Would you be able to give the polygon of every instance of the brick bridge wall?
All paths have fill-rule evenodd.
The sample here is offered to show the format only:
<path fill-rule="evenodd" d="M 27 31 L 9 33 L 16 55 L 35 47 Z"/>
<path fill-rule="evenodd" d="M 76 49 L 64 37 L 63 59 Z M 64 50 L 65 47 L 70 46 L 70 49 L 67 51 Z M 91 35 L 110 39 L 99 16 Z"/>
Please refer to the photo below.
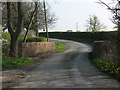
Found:
<path fill-rule="evenodd" d="M 115 42 L 107 40 L 105 41 L 94 41 L 93 50 L 93 52 L 92 52 L 94 56 L 94 57 L 98 57 L 103 58 L 114 59 L 112 58 L 117 59 L 118 58 L 117 45 L 116 46 Z"/>
<path fill-rule="evenodd" d="M 22 57 L 34 57 L 42 54 L 46 54 L 55 52 L 55 46 L 54 42 L 25 42 L 27 43 L 22 43 Z"/>

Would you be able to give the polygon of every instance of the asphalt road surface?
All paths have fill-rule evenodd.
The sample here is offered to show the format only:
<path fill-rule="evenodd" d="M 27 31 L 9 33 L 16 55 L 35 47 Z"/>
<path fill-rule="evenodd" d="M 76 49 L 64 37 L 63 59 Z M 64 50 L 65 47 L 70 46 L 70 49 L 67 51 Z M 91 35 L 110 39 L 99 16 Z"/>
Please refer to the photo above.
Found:
<path fill-rule="evenodd" d="M 69 47 L 65 52 L 57 53 L 50 57 L 45 60 L 44 62 L 37 66 L 36 67 L 35 69 L 31 71 L 27 77 L 21 80 L 19 85 L 17 86 L 12 87 L 14 88 L 117 88 L 118 86 L 118 81 L 107 75 L 99 70 L 94 66 L 91 64 L 88 58 L 88 54 L 92 49 L 90 46 L 80 43 L 72 41 L 66 40 L 51 39 L 60 42 L 68 46 Z"/>

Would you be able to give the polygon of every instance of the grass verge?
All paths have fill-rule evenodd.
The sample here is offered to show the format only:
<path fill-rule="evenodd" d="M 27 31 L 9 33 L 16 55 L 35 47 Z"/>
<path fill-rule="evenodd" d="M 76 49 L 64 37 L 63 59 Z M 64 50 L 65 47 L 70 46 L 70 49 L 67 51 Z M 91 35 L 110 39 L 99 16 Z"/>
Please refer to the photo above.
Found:
<path fill-rule="evenodd" d="M 55 52 L 62 52 L 66 50 L 67 49 L 65 45 L 61 44 L 62 43 L 55 42 Z"/>
<path fill-rule="evenodd" d="M 2 69 L 4 70 L 9 69 L 18 68 L 33 62 L 34 60 L 26 58 L 12 58 L 7 56 L 3 56 L 2 61 Z"/>
<path fill-rule="evenodd" d="M 102 71 L 107 73 L 109 75 L 114 77 L 120 81 L 120 65 L 118 61 L 111 60 L 98 58 L 97 59 L 93 59 L 92 62 L 94 65 Z"/>

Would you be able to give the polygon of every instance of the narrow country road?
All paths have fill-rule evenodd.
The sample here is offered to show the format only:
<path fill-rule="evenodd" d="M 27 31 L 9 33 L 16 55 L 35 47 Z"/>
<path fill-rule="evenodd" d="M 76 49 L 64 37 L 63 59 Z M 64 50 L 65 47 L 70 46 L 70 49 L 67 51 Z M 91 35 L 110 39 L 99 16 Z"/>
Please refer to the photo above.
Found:
<path fill-rule="evenodd" d="M 118 83 L 117 80 L 113 79 L 104 73 L 99 71 L 96 67 L 92 65 L 88 59 L 88 54 L 91 50 L 91 47 L 84 44 L 72 41 L 67 40 L 63 40 L 53 39 L 51 40 L 56 40 L 70 47 L 64 52 L 58 53 L 57 53 L 47 59 L 33 70 L 31 71 L 27 77 L 21 80 L 19 85 L 17 86 L 12 87 L 15 88 L 116 88 L 118 87 Z"/>

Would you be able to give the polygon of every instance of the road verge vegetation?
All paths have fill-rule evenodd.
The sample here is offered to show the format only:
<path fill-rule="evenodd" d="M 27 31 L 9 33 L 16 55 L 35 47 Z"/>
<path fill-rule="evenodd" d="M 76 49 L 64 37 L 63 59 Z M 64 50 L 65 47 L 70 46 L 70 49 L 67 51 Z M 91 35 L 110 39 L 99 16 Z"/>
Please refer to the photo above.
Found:
<path fill-rule="evenodd" d="M 55 52 L 62 52 L 66 50 L 67 49 L 65 45 L 61 44 L 62 43 L 55 42 Z"/>
<path fill-rule="evenodd" d="M 111 76 L 112 76 L 120 81 L 120 66 L 119 62 L 115 60 L 111 60 L 107 59 L 95 58 L 97 59 L 93 59 L 92 62 L 97 68 Z"/>
<path fill-rule="evenodd" d="M 3 43 L 4 45 L 2 47 L 2 68 L 3 70 L 12 69 L 18 68 L 34 62 L 35 60 L 34 59 L 26 58 L 17 58 L 19 57 L 13 58 L 9 56 L 10 44 L 10 37 L 9 33 L 4 33 L 3 31 L 2 35 L 3 37 L 2 38 L 8 41 Z M 26 41 L 27 42 L 46 42 L 47 40 L 43 37 L 28 37 Z M 66 46 L 63 45 L 63 44 L 56 42 L 55 43 L 55 51 L 58 52 L 64 52 L 62 51 L 66 50 Z M 23 37 L 19 37 L 18 42 L 18 47 L 19 49 L 23 41 Z"/>
<path fill-rule="evenodd" d="M 7 56 L 3 56 L 2 61 L 2 69 L 4 70 L 9 69 L 13 69 L 18 68 L 31 63 L 35 61 L 33 59 L 23 58 L 14 58 Z"/>

